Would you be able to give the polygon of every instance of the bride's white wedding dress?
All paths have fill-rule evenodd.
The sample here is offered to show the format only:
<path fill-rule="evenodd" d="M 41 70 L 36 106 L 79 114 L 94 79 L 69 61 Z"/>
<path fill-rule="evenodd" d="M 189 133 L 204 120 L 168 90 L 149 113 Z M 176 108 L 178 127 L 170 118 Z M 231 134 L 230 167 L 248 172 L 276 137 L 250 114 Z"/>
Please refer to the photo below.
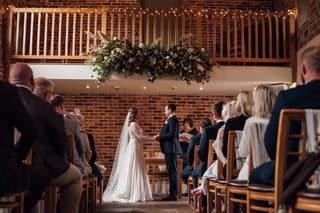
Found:
<path fill-rule="evenodd" d="M 143 135 L 143 132 L 139 125 L 135 122 L 131 122 L 127 129 L 128 133 L 128 142 L 118 141 L 123 144 L 118 146 L 115 161 L 117 161 L 113 166 L 112 172 L 106 189 L 103 195 L 103 201 L 108 202 L 116 201 L 119 202 L 128 202 L 147 201 L 152 200 L 152 194 L 148 176 L 146 170 L 143 147 L 143 141 L 149 141 L 153 139 Z M 123 145 L 127 143 L 124 147 Z"/>

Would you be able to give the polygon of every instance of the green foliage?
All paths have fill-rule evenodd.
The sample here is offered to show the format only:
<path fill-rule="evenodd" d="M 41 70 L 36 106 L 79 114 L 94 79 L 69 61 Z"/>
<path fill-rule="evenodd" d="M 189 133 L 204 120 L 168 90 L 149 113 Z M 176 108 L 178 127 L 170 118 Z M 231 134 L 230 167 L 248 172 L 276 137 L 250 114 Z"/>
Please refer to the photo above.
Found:
<path fill-rule="evenodd" d="M 132 43 L 127 40 L 119 40 L 115 39 L 104 42 L 89 54 L 94 57 L 86 62 L 93 67 L 93 70 L 96 74 L 98 83 L 104 82 L 110 74 L 115 72 L 124 74 L 127 77 L 137 74 L 146 75 L 148 81 L 152 82 L 159 78 L 167 76 L 171 76 L 184 81 L 188 84 L 193 80 L 204 83 L 209 81 L 210 74 L 213 65 L 210 61 L 209 55 L 204 49 L 196 45 L 189 47 L 184 47 L 181 45 L 177 45 L 173 46 L 168 49 L 161 48 L 160 45 L 150 44 L 152 45 L 132 45 Z"/>

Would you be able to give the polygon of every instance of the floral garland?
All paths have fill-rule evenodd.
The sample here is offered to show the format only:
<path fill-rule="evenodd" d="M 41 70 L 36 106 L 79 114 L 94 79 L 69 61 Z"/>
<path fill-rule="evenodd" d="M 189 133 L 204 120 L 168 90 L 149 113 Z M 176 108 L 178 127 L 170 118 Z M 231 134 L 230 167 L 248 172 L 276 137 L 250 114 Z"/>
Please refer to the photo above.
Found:
<path fill-rule="evenodd" d="M 186 81 L 187 84 L 190 84 L 192 79 L 202 83 L 209 82 L 210 74 L 213 65 L 210 60 L 209 55 L 204 49 L 196 45 L 185 47 L 182 44 L 173 46 L 167 49 L 161 47 L 157 44 L 144 45 L 142 44 L 139 45 L 133 44 L 127 40 L 119 40 L 115 38 L 111 40 L 104 40 L 101 44 L 95 48 L 88 54 L 94 57 L 86 62 L 92 66 L 98 83 L 105 82 L 109 75 L 115 72 L 124 74 L 127 78 L 135 74 L 146 75 L 148 81 L 153 82 L 158 78 L 169 76 L 177 77 L 181 80 Z"/>

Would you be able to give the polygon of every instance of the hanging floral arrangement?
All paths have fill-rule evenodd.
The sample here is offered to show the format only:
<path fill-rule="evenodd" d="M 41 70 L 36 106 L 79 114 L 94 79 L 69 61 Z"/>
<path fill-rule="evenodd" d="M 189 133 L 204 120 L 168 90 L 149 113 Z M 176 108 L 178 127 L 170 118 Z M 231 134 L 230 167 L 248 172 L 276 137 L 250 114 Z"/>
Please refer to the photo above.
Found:
<path fill-rule="evenodd" d="M 129 77 L 135 74 L 146 75 L 148 81 L 153 82 L 158 78 L 170 76 L 184 81 L 188 84 L 190 84 L 192 80 L 203 83 L 208 82 L 210 77 L 210 73 L 213 65 L 210 60 L 208 52 L 197 45 L 176 45 L 169 48 L 161 48 L 159 44 L 141 45 L 133 44 L 127 40 L 119 40 L 116 38 L 109 40 L 104 37 L 100 45 L 94 48 L 89 54 L 92 58 L 87 61 L 87 64 L 91 65 L 96 77 L 97 82 L 100 83 L 104 82 L 113 73 L 122 73 L 124 76 Z"/>

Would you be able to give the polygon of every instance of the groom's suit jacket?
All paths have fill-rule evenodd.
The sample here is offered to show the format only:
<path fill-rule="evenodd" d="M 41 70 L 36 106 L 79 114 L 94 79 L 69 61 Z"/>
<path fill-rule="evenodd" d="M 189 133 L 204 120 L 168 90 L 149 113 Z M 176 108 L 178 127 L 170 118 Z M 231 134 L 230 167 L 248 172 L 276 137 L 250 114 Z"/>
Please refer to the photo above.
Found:
<path fill-rule="evenodd" d="M 179 133 L 179 123 L 175 115 L 174 115 L 170 117 L 169 118 L 165 123 L 161 131 L 161 133 L 159 137 L 160 143 L 160 147 L 162 152 L 166 154 L 182 154 L 182 151 L 180 146 L 178 137 Z"/>

